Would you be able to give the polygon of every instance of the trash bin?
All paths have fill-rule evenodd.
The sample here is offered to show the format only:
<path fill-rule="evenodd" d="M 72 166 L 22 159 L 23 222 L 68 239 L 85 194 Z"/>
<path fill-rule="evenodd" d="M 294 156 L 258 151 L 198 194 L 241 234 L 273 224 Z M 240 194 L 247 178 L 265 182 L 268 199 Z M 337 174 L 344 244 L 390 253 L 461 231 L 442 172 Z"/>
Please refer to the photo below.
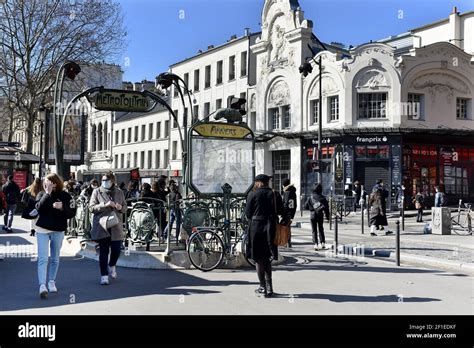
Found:
<path fill-rule="evenodd" d="M 432 234 L 449 235 L 451 234 L 451 212 L 449 208 L 443 207 L 432 207 L 432 221 L 431 225 L 432 229 Z"/>

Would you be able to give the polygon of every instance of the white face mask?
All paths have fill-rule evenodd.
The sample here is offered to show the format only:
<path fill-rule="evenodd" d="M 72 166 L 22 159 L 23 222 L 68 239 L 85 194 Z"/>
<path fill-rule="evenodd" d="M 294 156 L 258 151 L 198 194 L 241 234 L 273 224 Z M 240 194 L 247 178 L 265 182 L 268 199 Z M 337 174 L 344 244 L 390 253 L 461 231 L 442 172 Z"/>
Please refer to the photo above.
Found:
<path fill-rule="evenodd" d="M 102 181 L 102 187 L 106 189 L 110 189 L 111 187 L 111 182 L 109 181 Z"/>

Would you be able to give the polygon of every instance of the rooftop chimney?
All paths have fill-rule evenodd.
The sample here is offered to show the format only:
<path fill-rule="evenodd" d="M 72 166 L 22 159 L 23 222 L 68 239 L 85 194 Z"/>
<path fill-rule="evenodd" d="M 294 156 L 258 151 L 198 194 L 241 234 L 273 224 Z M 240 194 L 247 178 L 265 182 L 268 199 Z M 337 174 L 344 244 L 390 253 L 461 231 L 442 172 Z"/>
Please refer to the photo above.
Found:
<path fill-rule="evenodd" d="M 250 34 L 250 28 L 245 28 L 244 30 L 244 34 L 245 36 L 249 36 Z"/>
<path fill-rule="evenodd" d="M 214 45 L 209 45 L 207 49 L 210 50 L 214 48 Z"/>
<path fill-rule="evenodd" d="M 453 9 L 452 15 L 453 14 L 458 14 L 457 7 L 458 6 L 454 6 Z"/>
<path fill-rule="evenodd" d="M 461 30 L 461 20 L 458 12 L 457 11 L 457 7 L 455 6 L 452 13 L 450 14 L 449 19 L 449 42 L 458 47 L 462 49 L 464 45 L 463 44 Z"/>

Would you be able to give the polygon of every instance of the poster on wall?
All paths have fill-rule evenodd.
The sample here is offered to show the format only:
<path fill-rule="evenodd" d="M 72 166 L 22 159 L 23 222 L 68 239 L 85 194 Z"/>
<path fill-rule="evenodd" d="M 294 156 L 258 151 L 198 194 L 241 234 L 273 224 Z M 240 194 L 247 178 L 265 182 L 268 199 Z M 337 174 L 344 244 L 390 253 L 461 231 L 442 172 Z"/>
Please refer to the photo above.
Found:
<path fill-rule="evenodd" d="M 14 170 L 13 173 L 13 178 L 14 182 L 18 185 L 21 190 L 25 189 L 27 186 L 27 171 L 21 170 Z"/>
<path fill-rule="evenodd" d="M 392 163 L 392 185 L 394 186 L 398 186 L 402 184 L 401 179 L 401 146 L 399 145 L 393 145 L 391 151 L 392 149 L 392 157 L 391 155 Z"/>
<path fill-rule="evenodd" d="M 64 162 L 74 165 L 80 165 L 84 163 L 85 129 L 85 116 L 73 115 L 68 115 L 66 119 L 64 131 Z M 45 133 L 46 155 L 46 164 L 55 164 L 55 146 L 54 125 L 52 113 L 48 113 L 48 117 L 46 117 Z"/>
<path fill-rule="evenodd" d="M 348 185 L 352 184 L 353 176 L 353 164 L 354 150 L 353 146 L 349 145 L 344 147 L 344 164 L 345 180 L 345 184 Z"/>

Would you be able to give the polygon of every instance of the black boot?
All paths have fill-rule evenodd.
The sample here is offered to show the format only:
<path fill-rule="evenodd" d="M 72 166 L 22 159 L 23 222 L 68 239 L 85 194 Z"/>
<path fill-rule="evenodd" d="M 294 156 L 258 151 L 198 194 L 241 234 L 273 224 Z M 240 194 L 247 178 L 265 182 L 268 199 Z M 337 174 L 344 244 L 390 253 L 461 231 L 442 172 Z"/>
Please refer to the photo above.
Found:
<path fill-rule="evenodd" d="M 266 282 L 266 288 L 265 297 L 272 297 L 274 293 L 273 292 L 272 279 L 267 279 Z"/>

